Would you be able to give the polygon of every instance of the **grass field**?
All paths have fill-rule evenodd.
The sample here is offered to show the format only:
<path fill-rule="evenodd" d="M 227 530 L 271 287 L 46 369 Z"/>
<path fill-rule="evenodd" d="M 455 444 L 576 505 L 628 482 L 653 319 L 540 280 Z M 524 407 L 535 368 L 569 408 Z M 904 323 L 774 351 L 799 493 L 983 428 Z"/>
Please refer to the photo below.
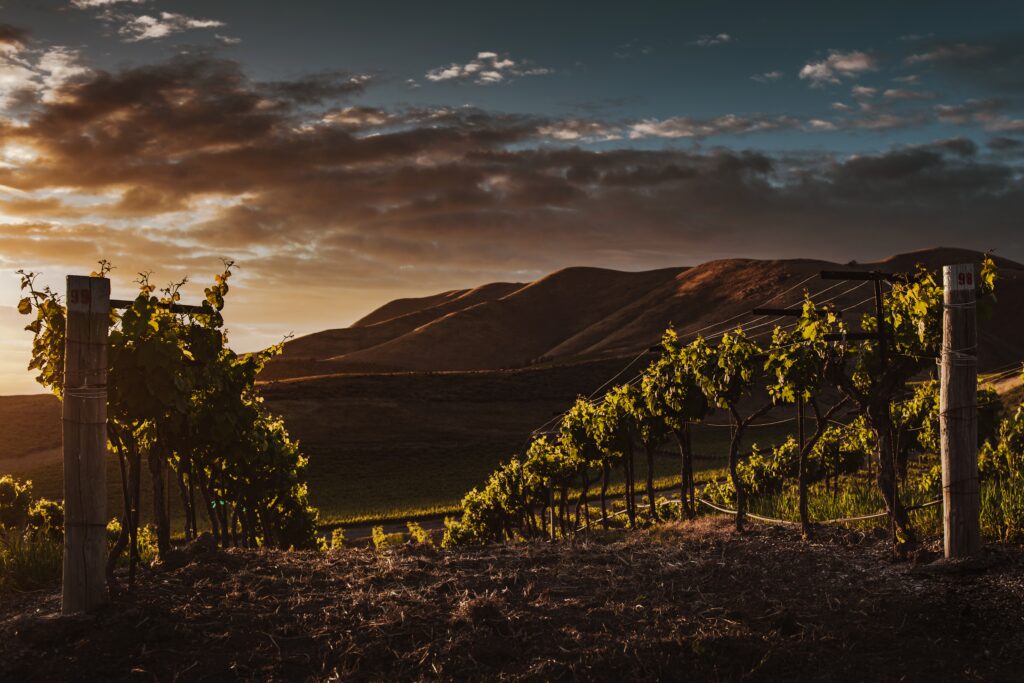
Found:
<path fill-rule="evenodd" d="M 499 463 L 524 450 L 531 430 L 568 405 L 577 394 L 592 392 L 622 361 L 604 361 L 561 367 L 501 372 L 331 376 L 266 384 L 262 390 L 271 409 L 284 415 L 289 429 L 310 459 L 308 474 L 312 502 L 320 508 L 323 523 L 343 526 L 431 517 L 455 512 L 464 493 L 481 484 Z M 59 403 L 51 396 L 28 397 L 29 412 L 14 411 L 14 396 L 0 401 L 0 413 L 8 427 L 10 449 L 0 459 L 0 467 L 34 481 L 37 494 L 61 498 L 62 485 L 59 452 Z M 698 472 L 724 468 L 729 429 L 701 426 L 694 433 Z M 741 449 L 748 450 L 753 442 L 765 447 L 784 439 L 793 423 L 750 428 Z M 661 489 L 677 485 L 679 462 L 673 443 L 656 462 L 656 478 Z M 120 474 L 114 458 L 108 464 L 108 511 L 112 517 L 121 510 Z M 637 458 L 641 485 L 646 472 L 643 456 Z M 788 416 L 785 408 L 764 419 L 769 422 Z M 718 415 L 709 421 L 722 424 L 727 419 Z M 145 502 L 144 517 L 149 518 L 151 505 Z M 148 478 L 144 470 L 143 490 L 148 490 Z M 36 443 L 49 450 L 32 449 Z"/>
<path fill-rule="evenodd" d="M 315 455 L 311 463 L 309 480 L 312 501 L 320 510 L 322 523 L 343 526 L 380 522 L 409 520 L 455 513 L 463 495 L 474 486 L 480 485 L 505 456 L 481 457 L 478 449 L 451 449 L 425 463 L 410 458 L 385 461 L 387 467 L 381 471 L 371 467 L 353 469 L 327 466 L 336 462 L 323 463 L 317 468 Z M 726 462 L 728 430 L 704 428 L 696 430 L 694 442 L 698 455 L 695 465 L 696 472 L 721 474 Z M 61 498 L 62 472 L 60 463 L 52 463 L 22 472 L 18 475 L 32 480 L 36 494 L 52 498 Z M 656 485 L 661 491 L 679 484 L 679 455 L 667 449 L 656 460 Z M 108 514 L 112 517 L 118 515 L 122 505 L 120 474 L 117 460 L 112 457 L 108 459 Z M 785 437 L 785 430 L 773 427 L 760 430 L 759 443 L 765 445 Z M 143 470 L 143 520 L 151 519 L 151 502 L 146 493 L 149 489 L 148 471 Z M 637 454 L 638 485 L 642 487 L 646 471 L 645 459 Z M 615 471 L 611 493 L 621 493 L 621 474 Z M 179 513 L 177 498 L 172 496 L 171 513 Z"/>

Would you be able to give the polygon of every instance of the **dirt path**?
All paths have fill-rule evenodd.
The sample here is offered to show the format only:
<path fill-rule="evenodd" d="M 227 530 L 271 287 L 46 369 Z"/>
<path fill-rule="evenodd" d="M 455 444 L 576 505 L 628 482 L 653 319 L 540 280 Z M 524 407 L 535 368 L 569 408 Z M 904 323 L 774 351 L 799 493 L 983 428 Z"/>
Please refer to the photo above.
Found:
<path fill-rule="evenodd" d="M 652 532 L 614 533 L 577 544 L 534 544 L 445 552 L 405 547 L 383 554 L 357 549 L 327 554 L 235 550 L 202 555 L 181 569 L 145 576 L 134 592 L 95 615 L 66 621 L 47 618 L 59 605 L 57 591 L 4 597 L 0 609 L 0 661 L 7 681 L 418 680 L 503 680 L 925 681 L 1019 681 L 1024 665 L 1024 552 L 1019 548 L 989 547 L 980 563 L 964 564 L 933 562 L 935 554 L 919 554 L 917 563 L 892 563 L 885 540 L 849 531 L 823 530 L 809 543 L 789 529 L 753 525 L 743 536 L 733 533 L 727 520 L 705 519 L 692 523 L 666 525 Z"/>

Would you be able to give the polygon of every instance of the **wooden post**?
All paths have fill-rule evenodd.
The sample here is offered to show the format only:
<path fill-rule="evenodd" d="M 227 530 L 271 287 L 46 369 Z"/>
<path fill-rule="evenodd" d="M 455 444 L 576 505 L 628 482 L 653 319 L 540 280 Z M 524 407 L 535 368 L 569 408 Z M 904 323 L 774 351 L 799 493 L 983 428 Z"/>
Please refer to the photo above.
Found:
<path fill-rule="evenodd" d="M 64 510 L 65 522 L 63 569 L 62 614 L 70 614 L 92 609 L 106 601 L 105 572 L 106 539 L 107 371 L 108 334 L 110 318 L 110 281 L 103 277 L 67 276 L 67 321 L 64 378 L 63 425 Z"/>
<path fill-rule="evenodd" d="M 962 264 L 943 267 L 944 299 L 943 332 L 940 381 L 940 427 L 944 520 L 944 550 L 946 558 L 971 556 L 980 550 L 980 498 L 977 457 L 977 342 L 975 298 L 977 275 L 974 264 Z"/>

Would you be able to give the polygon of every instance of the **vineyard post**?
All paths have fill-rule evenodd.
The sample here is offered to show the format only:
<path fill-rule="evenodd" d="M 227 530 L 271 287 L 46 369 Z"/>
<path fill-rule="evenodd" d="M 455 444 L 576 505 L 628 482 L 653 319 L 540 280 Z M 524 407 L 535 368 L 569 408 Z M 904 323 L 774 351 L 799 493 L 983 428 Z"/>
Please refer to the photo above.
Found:
<path fill-rule="evenodd" d="M 107 355 L 110 314 L 110 280 L 101 277 L 67 276 L 67 317 L 64 380 L 63 419 L 64 535 L 62 614 L 69 614 L 92 609 L 106 601 L 105 577 L 106 529 L 107 380 Z"/>
<path fill-rule="evenodd" d="M 945 558 L 966 557 L 977 553 L 981 548 L 980 527 L 980 497 L 977 456 L 977 340 L 975 294 L 977 272 L 973 264 L 943 266 L 944 304 L 940 383 L 940 430 L 944 513 L 943 518 Z"/>

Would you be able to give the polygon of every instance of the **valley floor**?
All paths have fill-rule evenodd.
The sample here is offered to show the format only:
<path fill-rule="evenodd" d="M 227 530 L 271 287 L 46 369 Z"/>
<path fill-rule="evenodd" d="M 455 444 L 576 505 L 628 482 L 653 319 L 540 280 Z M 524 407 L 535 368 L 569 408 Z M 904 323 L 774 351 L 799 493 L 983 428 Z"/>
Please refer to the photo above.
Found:
<path fill-rule="evenodd" d="M 615 533 L 570 545 L 517 545 L 457 551 L 407 546 L 380 554 L 359 548 L 325 554 L 236 551 L 203 553 L 183 568 L 143 576 L 135 591 L 93 616 L 67 620 L 49 619 L 60 603 L 55 590 L 3 597 L 0 607 L 0 660 L 6 680 L 393 680 L 426 679 L 856 681 L 1019 680 L 1024 662 L 1024 552 L 1015 547 L 989 546 L 982 560 L 968 564 L 935 561 L 934 545 L 909 562 L 892 562 L 884 535 L 825 528 L 807 543 L 792 529 L 757 526 L 738 536 L 724 518 L 707 518 L 631 534 Z"/>

